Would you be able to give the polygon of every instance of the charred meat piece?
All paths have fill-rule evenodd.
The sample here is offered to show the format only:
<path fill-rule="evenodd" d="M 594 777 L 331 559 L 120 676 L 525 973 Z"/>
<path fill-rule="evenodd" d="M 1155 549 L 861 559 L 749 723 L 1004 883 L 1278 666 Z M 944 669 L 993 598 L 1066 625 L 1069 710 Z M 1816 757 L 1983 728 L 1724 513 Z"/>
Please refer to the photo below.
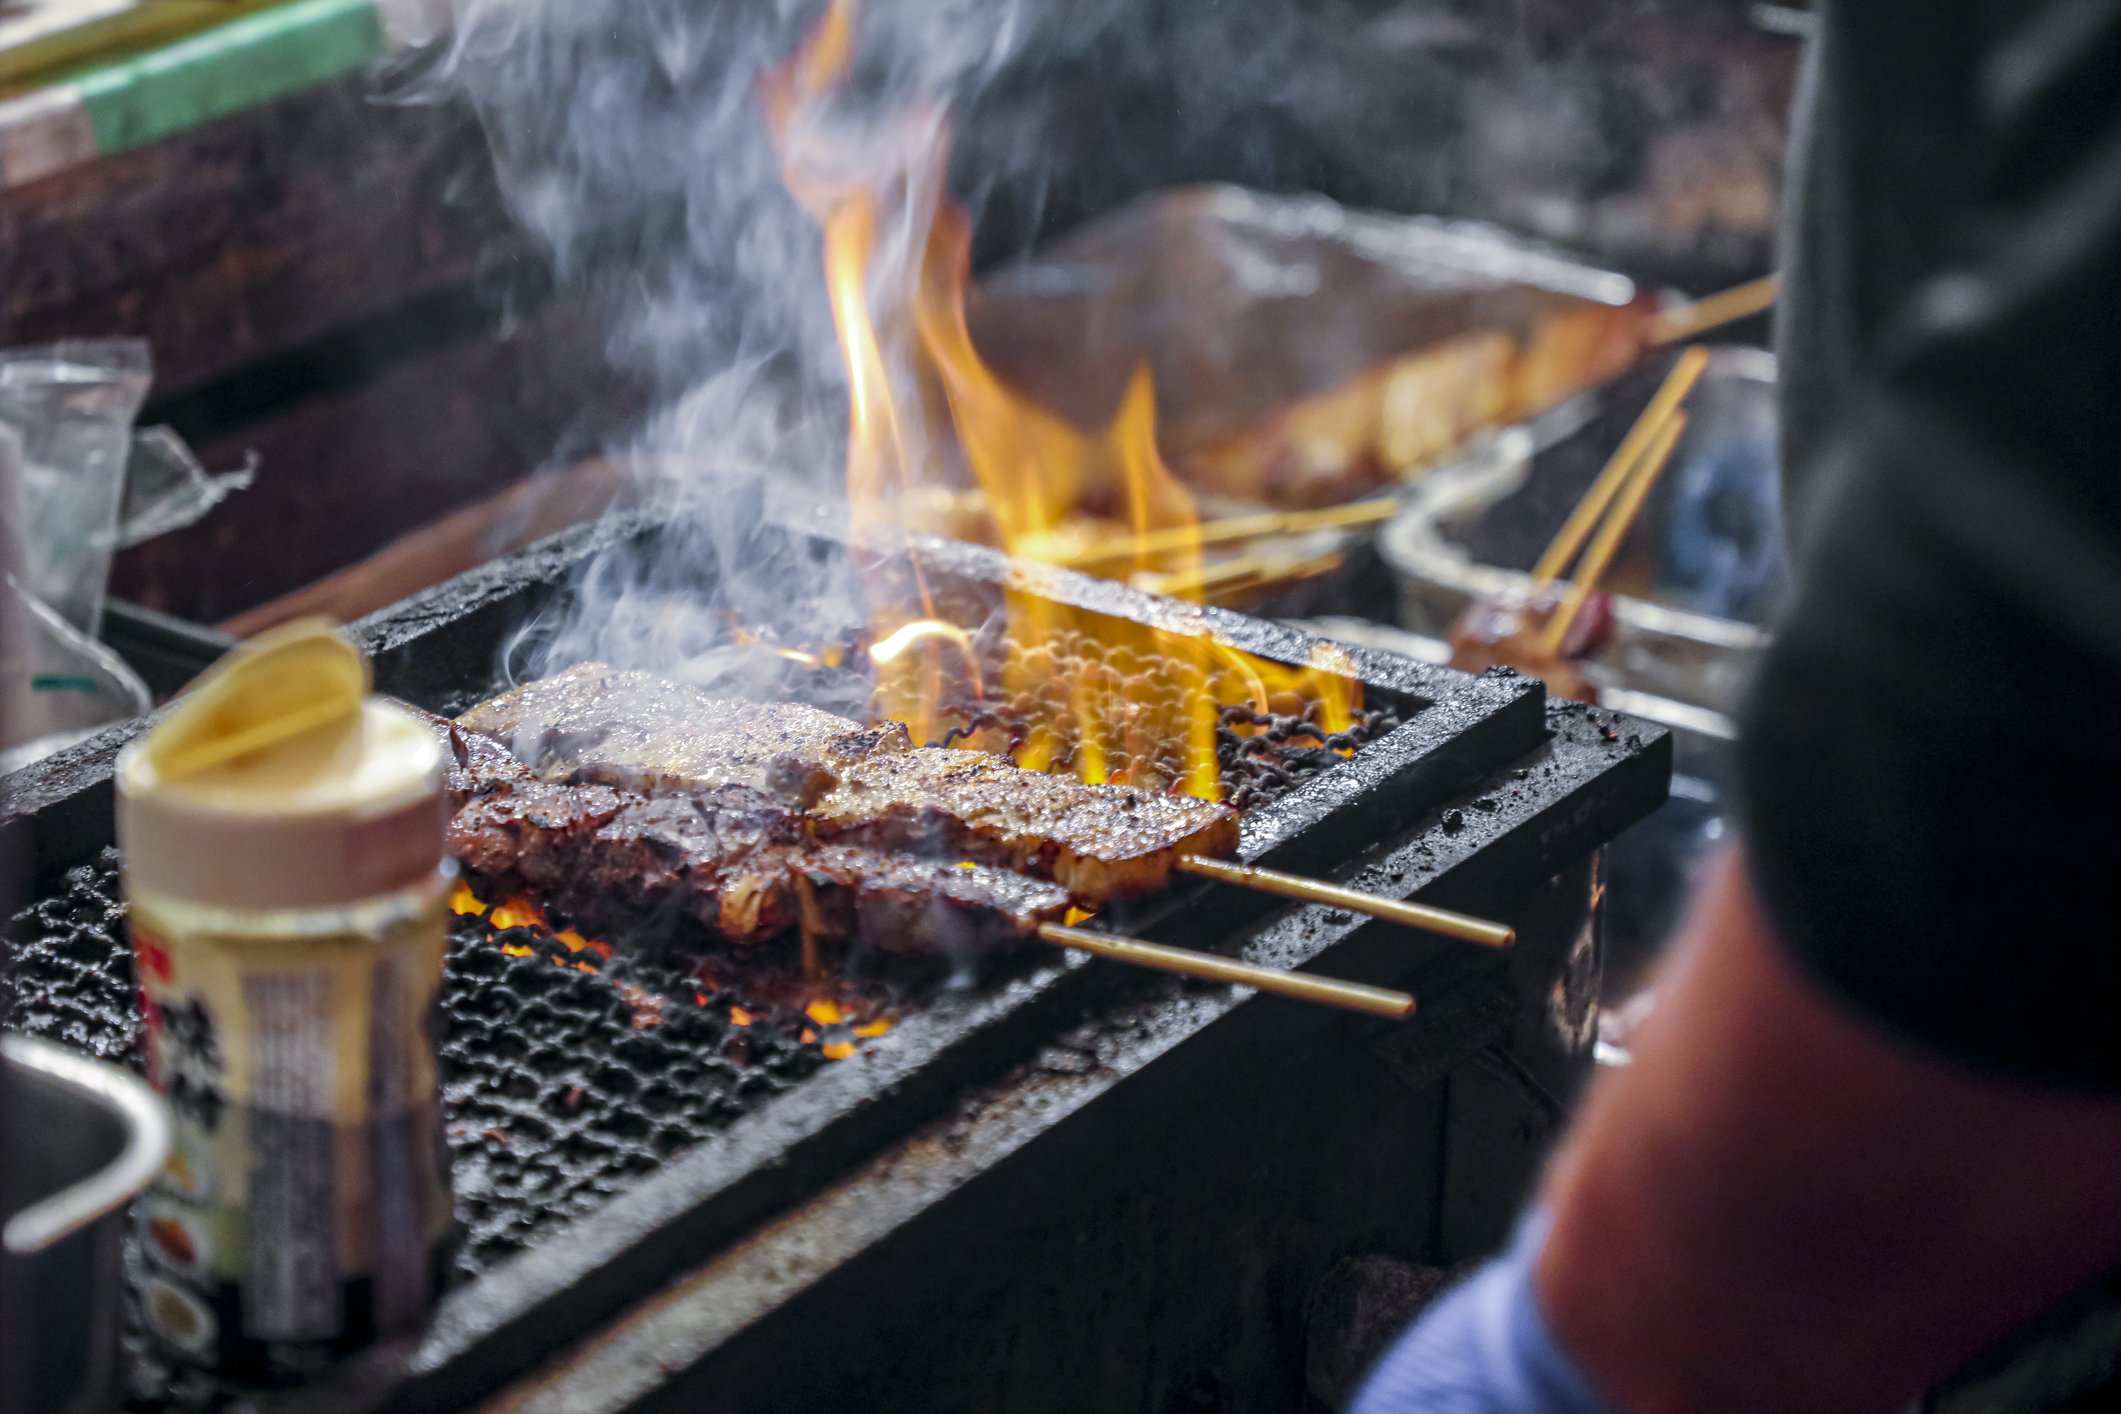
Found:
<path fill-rule="evenodd" d="M 865 730 L 854 721 L 798 704 L 763 706 L 711 697 L 695 688 L 647 673 L 615 670 L 592 662 L 513 690 L 464 714 L 462 727 L 493 737 L 548 779 L 575 779 L 640 790 L 685 790 L 718 785 L 745 785 L 807 803 L 832 785 L 837 762 L 877 752 L 906 749 L 910 744 L 901 726 Z"/>
<path fill-rule="evenodd" d="M 647 912 L 675 907 L 732 942 L 751 943 L 779 934 L 799 923 L 799 904 L 792 872 L 802 841 L 801 821 L 787 806 L 748 788 L 729 786 L 698 794 L 637 798 L 587 841 L 587 857 L 562 894 L 578 913 L 602 897 L 618 897 Z"/>
<path fill-rule="evenodd" d="M 453 810 L 461 809 L 468 801 L 514 790 L 538 779 L 535 774 L 513 756 L 506 746 L 494 738 L 461 728 L 456 722 L 400 701 L 400 708 L 428 724 L 440 740 L 444 754 L 445 775 L 444 784 Z"/>
<path fill-rule="evenodd" d="M 436 718 L 438 729 L 444 733 L 446 774 L 445 783 L 453 808 L 460 808 L 471 800 L 514 790 L 535 782 L 537 777 L 496 739 L 458 728 L 455 724 Z"/>
<path fill-rule="evenodd" d="M 467 802 L 450 825 L 450 847 L 467 869 L 507 887 L 526 886 L 583 921 L 624 926 L 656 914 L 684 913 L 734 945 L 752 945 L 800 926 L 806 906 L 821 937 L 858 936 L 874 946 L 906 953 L 945 952 L 1023 936 L 1064 913 L 1071 901 L 1063 888 L 984 865 L 910 858 L 853 846 L 812 843 L 804 838 L 802 817 L 787 805 L 746 787 L 726 786 L 696 793 L 652 797 L 595 785 L 534 781 Z"/>
<path fill-rule="evenodd" d="M 1122 786 L 1084 784 L 1069 778 L 1025 770 L 1002 756 L 980 751 L 923 748 L 865 758 L 841 770 L 838 784 L 809 811 L 814 835 L 886 848 L 971 858 L 1055 880 L 1088 907 L 1165 888 L 1175 860 L 1186 855 L 1230 855 L 1238 844 L 1237 812 L 1213 802 Z"/>
<path fill-rule="evenodd" d="M 962 957 L 979 948 L 1034 933 L 1040 923 L 1059 920 L 1071 905 L 1068 892 L 1057 884 L 988 865 L 927 859 L 848 845 L 817 844 L 801 852 L 795 866 L 814 889 L 822 910 L 839 927 L 883 951 Z"/>
<path fill-rule="evenodd" d="M 1614 621 L 1610 595 L 1601 589 L 1592 591 L 1570 624 L 1561 645 L 1550 650 L 1545 642 L 1551 623 L 1565 601 L 1561 586 L 1549 586 L 1533 595 L 1518 593 L 1479 596 L 1461 615 L 1450 631 L 1451 668 L 1476 675 L 1498 665 L 1541 680 L 1551 695 L 1594 704 L 1600 701 L 1596 682 L 1585 663 L 1611 640 Z"/>
<path fill-rule="evenodd" d="M 447 830 L 447 843 L 451 854 L 471 873 L 544 891 L 568 884 L 583 866 L 589 841 L 630 805 L 628 797 L 603 787 L 558 785 L 530 780 L 470 798 L 455 812 Z"/>
<path fill-rule="evenodd" d="M 786 805 L 745 787 L 725 787 L 695 796 L 650 796 L 593 784 L 534 781 L 472 800 L 458 810 L 449 827 L 449 848 L 467 870 L 506 887 L 525 887 L 577 917 L 621 925 L 658 913 L 685 912 L 732 943 L 751 944 L 778 934 L 798 922 L 790 849 L 802 847 L 800 820 Z"/>
<path fill-rule="evenodd" d="M 1221 804 L 1123 786 L 1093 785 L 1022 768 L 994 753 L 910 746 L 898 725 L 864 731 L 851 721 L 805 707 L 728 703 L 640 673 L 615 673 L 591 666 L 526 686 L 466 714 L 461 722 L 474 730 L 512 733 L 513 750 L 543 776 L 692 792 L 728 785 L 759 786 L 806 810 L 806 831 L 815 838 L 997 865 L 1058 881 L 1086 908 L 1163 889 L 1178 857 L 1231 854 L 1238 844 L 1238 815 Z"/>

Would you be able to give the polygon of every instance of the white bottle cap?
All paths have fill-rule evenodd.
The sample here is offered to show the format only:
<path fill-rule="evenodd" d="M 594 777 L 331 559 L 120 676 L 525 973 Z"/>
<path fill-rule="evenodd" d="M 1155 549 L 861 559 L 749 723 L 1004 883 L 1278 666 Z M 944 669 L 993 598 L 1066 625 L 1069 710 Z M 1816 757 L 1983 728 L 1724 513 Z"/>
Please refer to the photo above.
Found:
<path fill-rule="evenodd" d="M 432 880 L 444 855 L 447 815 L 441 743 L 430 728 L 405 710 L 369 695 L 366 660 L 326 625 L 310 622 L 279 629 L 233 651 L 181 697 L 161 724 L 121 753 L 117 768 L 117 834 L 130 884 L 149 894 L 210 907 L 263 910 L 345 905 Z"/>

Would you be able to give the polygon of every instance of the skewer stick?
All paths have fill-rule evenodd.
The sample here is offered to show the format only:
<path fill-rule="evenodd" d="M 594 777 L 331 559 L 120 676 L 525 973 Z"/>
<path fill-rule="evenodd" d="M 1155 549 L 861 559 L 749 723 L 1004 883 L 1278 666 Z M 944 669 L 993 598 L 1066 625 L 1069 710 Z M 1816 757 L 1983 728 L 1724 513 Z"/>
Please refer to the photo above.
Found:
<path fill-rule="evenodd" d="M 1349 528 L 1388 520 L 1400 510 L 1397 500 L 1387 498 L 1312 511 L 1255 513 L 1207 521 L 1194 526 L 1178 527 L 1119 537 L 1100 544 L 1061 552 L 1054 559 L 1072 568 L 1080 569 L 1272 536 L 1291 536 L 1322 529 Z"/>
<path fill-rule="evenodd" d="M 1691 339 L 1710 329 L 1765 311 L 1773 306 L 1779 294 L 1779 274 L 1771 274 L 1702 298 L 1681 304 L 1660 313 L 1652 324 L 1649 341 L 1652 346 L 1663 346 Z"/>
<path fill-rule="evenodd" d="M 1037 935 L 1046 942 L 1143 967 L 1204 980 L 1244 985 L 1265 992 L 1395 1020 L 1412 1015 L 1417 1003 L 1412 994 L 1347 981 L 1261 967 L 1215 954 L 1097 933 L 1059 924 L 1041 924 Z"/>
<path fill-rule="evenodd" d="M 1134 578 L 1137 586 L 1154 593 L 1179 597 L 1198 597 L 1255 589 L 1279 582 L 1298 580 L 1332 572 L 1344 562 L 1344 556 L 1338 551 L 1301 559 L 1270 559 L 1253 552 L 1192 571 L 1161 575 L 1144 573 Z"/>
<path fill-rule="evenodd" d="M 1673 415 L 1704 371 L 1709 357 L 1707 349 L 1696 345 L 1682 353 L 1658 390 L 1533 569 L 1532 588 L 1535 595 L 1563 573 L 1625 482 L 1640 457 L 1650 448 L 1662 424 Z"/>
<path fill-rule="evenodd" d="M 1203 601 L 1214 602 L 1217 596 L 1255 592 L 1275 586 L 1295 583 L 1333 573 L 1345 564 L 1345 557 L 1339 550 L 1304 559 L 1275 561 L 1264 566 L 1256 573 L 1225 582 L 1201 593 Z"/>
<path fill-rule="evenodd" d="M 1491 947 L 1506 947 L 1515 941 L 1515 930 L 1504 924 L 1422 904 L 1389 899 L 1298 875 L 1199 856 L 1182 856 L 1174 865 L 1179 871 L 1296 900 L 1326 904 L 1387 921 Z"/>
<path fill-rule="evenodd" d="M 1638 465 L 1612 514 L 1605 520 L 1579 566 L 1566 597 L 1552 615 L 1539 642 L 1540 655 L 1550 657 L 1558 654 L 1574 621 L 1614 557 L 1663 469 L 1669 462 L 1688 421 L 1686 413 L 1675 413 L 1663 423 L 1643 460 Z"/>

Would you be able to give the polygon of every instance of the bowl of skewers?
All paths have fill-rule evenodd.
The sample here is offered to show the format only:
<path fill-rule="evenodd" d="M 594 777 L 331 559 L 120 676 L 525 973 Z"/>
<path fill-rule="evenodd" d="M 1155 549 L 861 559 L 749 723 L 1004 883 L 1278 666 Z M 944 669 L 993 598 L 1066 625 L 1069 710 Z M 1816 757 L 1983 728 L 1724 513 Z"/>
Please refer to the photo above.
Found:
<path fill-rule="evenodd" d="M 1380 552 L 1397 577 L 1402 626 L 1449 643 L 1452 665 L 1474 671 L 1500 664 L 1543 679 L 1554 692 L 1728 735 L 1728 712 L 1748 668 L 1766 640 L 1765 624 L 1783 587 L 1785 562 L 1776 466 L 1773 357 L 1758 348 L 1693 346 L 1670 354 L 1533 422 L 1503 430 L 1423 481 L 1380 535 Z"/>

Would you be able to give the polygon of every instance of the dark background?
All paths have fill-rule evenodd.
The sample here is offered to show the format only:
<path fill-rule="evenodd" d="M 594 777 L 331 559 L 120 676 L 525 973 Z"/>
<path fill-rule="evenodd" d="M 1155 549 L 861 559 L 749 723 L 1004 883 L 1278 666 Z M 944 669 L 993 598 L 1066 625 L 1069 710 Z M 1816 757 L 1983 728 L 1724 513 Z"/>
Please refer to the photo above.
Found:
<path fill-rule="evenodd" d="M 572 467 L 617 442 L 657 396 L 650 379 L 609 344 L 607 298 L 668 258 L 686 217 L 673 202 L 611 210 L 561 275 L 506 214 L 480 125 L 460 105 L 377 101 L 417 79 L 427 55 L 394 58 L 387 73 L 327 85 L 0 195 L 0 344 L 135 333 L 152 339 L 159 379 L 145 421 L 173 423 L 215 468 L 260 453 L 258 482 L 202 523 L 119 557 L 115 594 L 206 624 L 254 609 L 539 471 Z M 1283 191 L 1315 190 L 1356 206 L 1489 218 L 1647 280 L 1700 293 L 1766 270 L 1801 10 L 1717 0 L 1447 0 L 1143 0 L 1122 35 L 1027 53 L 958 109 L 953 185 L 978 213 L 976 260 L 990 267 L 1145 191 L 1212 179 Z M 474 532 L 500 545 L 523 514 L 519 503 Z"/>

